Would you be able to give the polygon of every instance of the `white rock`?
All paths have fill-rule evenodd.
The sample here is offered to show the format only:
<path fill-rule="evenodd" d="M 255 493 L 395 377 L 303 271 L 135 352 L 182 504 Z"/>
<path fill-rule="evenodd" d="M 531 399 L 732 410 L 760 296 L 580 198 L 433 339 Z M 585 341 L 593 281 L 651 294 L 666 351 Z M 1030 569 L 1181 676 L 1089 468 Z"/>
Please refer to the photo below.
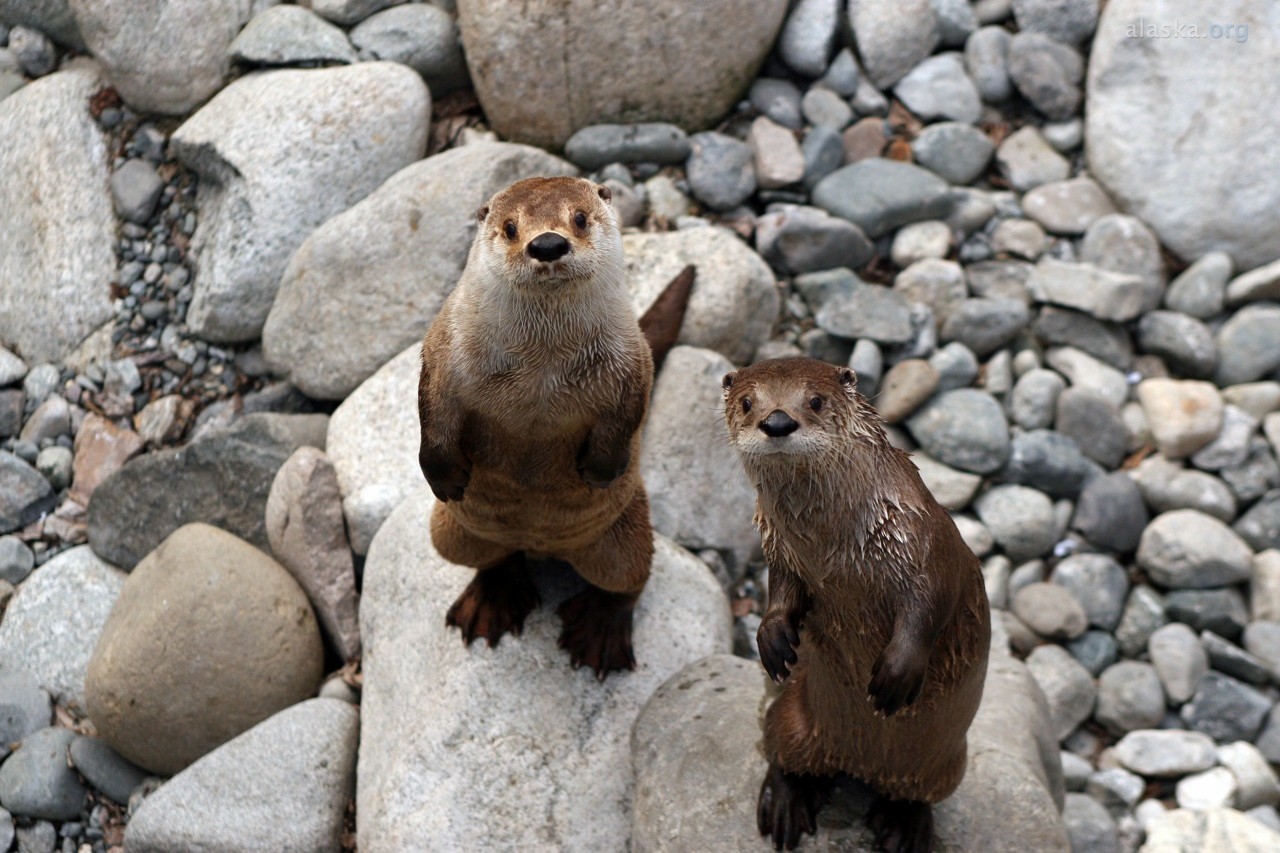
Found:
<path fill-rule="evenodd" d="M 908 224 L 900 229 L 894 237 L 891 249 L 891 258 L 896 265 L 904 270 L 918 261 L 929 259 L 945 259 L 952 242 L 951 228 L 943 222 L 934 220 Z"/>
<path fill-rule="evenodd" d="M 1188 776 L 1178 782 L 1176 786 L 1176 798 L 1179 808 L 1198 810 L 1233 807 L 1238 789 L 1235 777 L 1231 771 L 1225 767 L 1216 767 L 1204 772 Z"/>
<path fill-rule="evenodd" d="M 141 853 L 163 853 L 176 850 L 285 850 L 308 851 L 335 850 L 341 847 L 345 809 L 353 793 L 359 714 L 354 706 L 336 699 L 320 698 L 302 702 L 278 713 L 196 761 L 145 799 L 131 818 L 124 838 L 127 849 Z"/>
<path fill-rule="evenodd" d="M 741 571 L 759 540 L 751 524 L 756 495 L 729 440 L 724 425 L 721 378 L 735 366 L 717 352 L 678 345 L 669 352 L 656 382 L 644 434 L 641 470 L 648 494 L 653 528 L 690 550 L 714 549 L 731 554 L 734 571 Z"/>
<path fill-rule="evenodd" d="M 629 836 L 633 780 L 628 746 L 631 726 L 643 703 L 664 680 L 696 659 L 729 650 L 731 631 L 727 601 L 705 564 L 658 536 L 653 570 L 635 613 L 636 672 L 612 675 L 602 684 L 587 670 L 573 670 L 556 640 L 561 626 L 553 610 L 572 580 L 565 573 L 537 574 L 543 606 L 531 614 L 520 637 L 505 637 L 496 648 L 463 645 L 457 632 L 445 626 L 444 614 L 475 572 L 444 562 L 432 548 L 427 530 L 433 499 L 425 486 L 393 513 L 373 544 L 366 564 L 361 619 L 365 650 L 358 793 L 360 849 L 366 853 L 465 846 L 477 849 L 529 848 L 623 850 Z"/>
<path fill-rule="evenodd" d="M 0 669 L 15 667 L 27 671 L 61 704 L 83 708 L 85 673 L 99 636 L 126 577 L 124 573 L 96 557 L 87 545 L 74 548 L 59 554 L 37 569 L 23 582 L 5 610 L 0 626 Z"/>
<path fill-rule="evenodd" d="M 1241 852 L 1258 853 L 1280 849 L 1280 832 L 1233 809 L 1212 809 L 1204 811 L 1177 808 L 1152 819 L 1147 828 L 1147 840 L 1138 853 L 1190 853 L 1194 851 L 1229 853 Z"/>
<path fill-rule="evenodd" d="M 420 370 L 420 345 L 415 342 L 361 384 L 334 412 L 330 419 L 326 443 L 326 452 L 336 471 L 353 549 L 358 554 L 365 553 L 379 527 L 400 502 L 425 482 L 419 464 L 420 429 L 417 405 L 417 393 Z"/>
<path fill-rule="evenodd" d="M 946 508 L 953 510 L 961 510 L 968 506 L 983 480 L 980 475 L 958 470 L 944 464 L 923 453 L 918 452 L 911 455 L 911 460 L 919 470 L 921 478 L 935 499 Z"/>
<path fill-rule="evenodd" d="M 1214 384 L 1195 380 L 1178 380 L 1163 378 L 1150 378 L 1142 381 L 1137 387 L 1137 396 L 1143 407 L 1157 447 L 1164 457 L 1174 459 L 1191 455 L 1214 439 L 1221 428 L 1224 408 L 1221 396 Z"/>
<path fill-rule="evenodd" d="M 430 116 L 430 96 L 419 75 L 395 63 L 363 63 L 351 66 L 306 70 L 283 69 L 256 73 L 237 80 L 176 130 L 170 141 L 172 153 L 200 176 L 197 204 L 202 214 L 192 243 L 199 259 L 188 321 L 194 334 L 217 343 L 249 341 L 259 336 L 289 257 L 317 225 L 366 196 L 388 177 L 423 155 Z"/>
<path fill-rule="evenodd" d="M 0 345 L 15 348 L 29 363 L 64 360 L 85 338 L 112 319 L 109 285 L 117 273 L 113 248 L 116 224 L 108 187 L 109 154 L 105 140 L 86 108 L 87 100 L 104 84 L 93 67 L 79 67 L 40 78 L 0 102 L 0 205 L 4 219 L 0 249 Z"/>
<path fill-rule="evenodd" d="M 768 339 L 777 316 L 780 300 L 774 277 L 767 264 L 735 235 L 723 228 L 698 228 L 674 232 L 624 235 L 623 244 L 629 291 L 638 315 L 642 315 L 686 264 L 695 266 L 695 280 L 677 343 L 716 350 L 737 365 L 749 362 L 758 346 Z"/>
<path fill-rule="evenodd" d="M 422 338 L 445 298 L 460 278 L 476 231 L 476 210 L 506 185 L 528 176 L 575 175 L 577 170 L 565 161 L 528 146 L 496 142 L 467 145 L 418 162 L 396 173 L 366 198 L 318 227 L 290 258 L 262 332 L 264 357 L 307 395 L 323 399 L 341 399 L 403 349 Z"/>
<path fill-rule="evenodd" d="M 1115 758 L 1126 768 L 1143 776 L 1159 778 L 1176 777 L 1209 769 L 1214 765 L 1216 747 L 1209 736 L 1199 732 L 1176 730 L 1144 730 L 1132 731 L 1124 735 L 1114 748 Z"/>
<path fill-rule="evenodd" d="M 1243 0 L 1224 0 L 1213 5 L 1211 17 L 1204 17 L 1207 7 L 1199 0 L 1114 0 L 1105 6 L 1092 46 L 1087 87 L 1086 155 L 1091 170 L 1121 206 L 1153 227 L 1165 245 L 1189 261 L 1211 250 L 1226 250 L 1242 272 L 1280 257 L 1280 220 L 1272 214 L 1280 205 L 1280 149 L 1268 142 L 1280 134 L 1280 112 L 1256 109 L 1258 103 L 1280 100 L 1280 7 Z M 1189 25 L 1202 37 L 1149 37 L 1148 28 L 1173 27 L 1175 20 L 1182 29 Z M 1258 81 L 1246 91 L 1234 83 L 1240 80 Z"/>
<path fill-rule="evenodd" d="M 1218 747 L 1217 753 L 1219 762 L 1231 772 L 1237 784 L 1236 809 L 1247 810 L 1262 805 L 1273 806 L 1280 802 L 1280 784 L 1275 771 L 1257 747 L 1246 741 L 1239 741 Z"/>

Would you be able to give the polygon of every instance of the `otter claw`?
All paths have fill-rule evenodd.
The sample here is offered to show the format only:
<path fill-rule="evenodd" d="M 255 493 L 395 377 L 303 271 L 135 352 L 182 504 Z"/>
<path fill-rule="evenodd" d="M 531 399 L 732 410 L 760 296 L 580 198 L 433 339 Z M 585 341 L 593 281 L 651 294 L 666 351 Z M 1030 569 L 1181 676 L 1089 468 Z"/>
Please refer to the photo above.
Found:
<path fill-rule="evenodd" d="M 891 644 L 881 655 L 873 667 L 871 679 L 868 686 L 868 694 L 876 710 L 887 717 L 912 704 L 919 698 L 924 683 L 927 664 L 919 654 L 901 650 Z"/>
<path fill-rule="evenodd" d="M 770 678 L 776 683 L 782 683 L 790 674 L 790 668 L 798 661 L 797 648 L 800 643 L 799 633 L 793 620 L 780 612 L 765 615 L 757 632 L 757 643 L 761 662 Z"/>

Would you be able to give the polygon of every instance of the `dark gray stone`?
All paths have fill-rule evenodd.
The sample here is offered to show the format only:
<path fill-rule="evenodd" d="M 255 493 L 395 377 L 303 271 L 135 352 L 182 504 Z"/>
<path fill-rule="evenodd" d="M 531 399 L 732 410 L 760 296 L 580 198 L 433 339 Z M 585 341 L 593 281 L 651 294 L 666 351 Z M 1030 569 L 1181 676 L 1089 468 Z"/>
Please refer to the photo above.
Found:
<path fill-rule="evenodd" d="M 49 483 L 38 471 L 14 454 L 0 451 L 0 534 L 20 529 L 54 508 L 57 498 Z"/>
<path fill-rule="evenodd" d="M 910 432 L 928 454 L 947 465 L 980 474 L 990 474 L 1004 466 L 1010 455 L 1009 431 L 999 403 L 988 393 L 974 389 L 956 389 L 936 396 L 906 421 Z"/>
<path fill-rule="evenodd" d="M 980 358 L 987 356 L 1009 343 L 1020 333 L 1030 320 L 1030 310 L 1021 300 L 977 298 L 964 300 L 948 314 L 942 325 L 941 338 L 945 341 L 958 341 L 964 344 Z"/>
<path fill-rule="evenodd" d="M 1280 338 L 1280 303 L 1260 302 L 1242 307 L 1218 329 L 1217 336 L 1218 362 L 1214 377 L 1215 384 L 1222 386 L 1254 381 L 1263 377 L 1280 366 L 1280 346 L 1275 345 Z"/>
<path fill-rule="evenodd" d="M 1099 0 L 1012 0 L 1011 6 L 1019 30 L 1042 33 L 1063 44 L 1078 44 L 1091 37 L 1097 24 L 1099 12 Z"/>
<path fill-rule="evenodd" d="M 1187 315 L 1169 311 L 1152 311 L 1143 316 L 1138 325 L 1138 345 L 1144 352 L 1160 356 L 1178 374 L 1194 378 L 1208 378 L 1213 374 L 1217 361 L 1217 350 L 1213 334 L 1205 324 Z"/>
<path fill-rule="evenodd" d="M 1261 436 L 1256 436 L 1251 440 L 1245 461 L 1239 465 L 1224 467 L 1218 473 L 1239 502 L 1245 503 L 1255 500 L 1271 489 L 1280 487 L 1280 467 L 1266 439 Z"/>
<path fill-rule="evenodd" d="M 1211 631 L 1200 632 L 1200 639 L 1213 669 L 1252 684 L 1266 684 L 1271 676 L 1270 670 L 1263 661 Z"/>
<path fill-rule="evenodd" d="M 1084 60 L 1077 51 L 1040 33 L 1023 31 L 1016 34 L 1010 40 L 1008 51 L 1008 74 L 1014 85 L 1034 106 L 1051 119 L 1060 120 L 1071 118 L 1078 110 L 1083 99 L 1083 93 L 1080 86 L 1084 76 Z"/>
<path fill-rule="evenodd" d="M 815 321 L 819 327 L 831 334 L 851 339 L 867 338 L 880 343 L 898 344 L 911 341 L 913 336 L 910 311 L 906 299 L 900 294 L 887 287 L 868 284 L 856 280 L 852 286 L 831 295 L 816 313 Z"/>
<path fill-rule="evenodd" d="M 1162 686 L 1154 668 L 1150 664 L 1137 661 L 1121 661 L 1108 668 L 1099 677 L 1097 706 L 1094 713 L 1094 718 L 1113 734 L 1120 735 L 1134 730 L 1155 728 L 1163 718 L 1166 704 Z"/>
<path fill-rule="evenodd" d="M 1067 643 L 1067 648 L 1071 655 L 1095 677 L 1118 660 L 1118 643 L 1110 633 L 1100 630 L 1089 630 L 1078 638 Z"/>
<path fill-rule="evenodd" d="M 757 219 L 755 237 L 757 250 L 771 265 L 785 273 L 795 274 L 840 268 L 858 268 L 868 261 L 873 253 L 873 246 L 857 226 L 843 219 L 837 218 L 818 208 L 795 206 L 769 212 Z M 894 322 L 892 315 L 878 318 L 868 318 L 868 322 L 890 322 L 884 334 L 893 334 Z M 886 288 L 875 288 L 891 294 L 888 302 L 901 302 L 901 297 Z M 854 299 L 871 298 L 878 305 L 886 300 L 864 295 Z M 905 321 L 906 305 L 903 301 L 902 311 Z"/>
<path fill-rule="evenodd" d="M 1195 467 L 1211 471 L 1241 464 L 1248 458 L 1251 441 L 1259 426 L 1259 421 L 1253 415 L 1234 405 L 1228 403 L 1223 408 L 1223 415 L 1221 427 L 1216 437 L 1191 455 L 1191 462 Z"/>
<path fill-rule="evenodd" d="M 0 762 L 8 753 L 10 744 L 21 741 L 30 734 L 51 724 L 53 712 L 51 698 L 39 685 L 34 677 L 22 670 L 0 671 Z"/>
<path fill-rule="evenodd" d="M 941 392 L 970 386 L 978 375 L 979 365 L 976 357 L 970 349 L 959 342 L 952 342 L 938 349 L 929 359 L 929 363 L 937 372 L 939 379 L 936 391 Z"/>
<path fill-rule="evenodd" d="M 0 391 L 0 440 L 18 435 L 21 430 L 23 422 L 24 401 L 24 392 L 20 389 L 5 389 Z"/>
<path fill-rule="evenodd" d="M 1038 429 L 1019 433 L 1011 441 L 1007 465 L 999 474 L 999 480 L 1030 486 L 1046 493 L 1055 498 L 1074 498 L 1080 491 L 1090 472 L 1090 464 L 1073 439 L 1061 433 L 1045 429 Z"/>
<path fill-rule="evenodd" d="M 682 164 L 689 157 L 691 146 L 689 139 L 683 130 L 673 124 L 655 123 L 604 124 L 585 127 L 573 134 L 565 144 L 565 157 L 584 169 L 595 170 L 611 163 L 646 162 L 664 164 Z"/>
<path fill-rule="evenodd" d="M 1261 551 L 1280 547 L 1280 490 L 1273 490 L 1266 494 L 1235 522 L 1233 529 L 1254 550 Z"/>
<path fill-rule="evenodd" d="M 1180 274 L 1169 286 L 1164 297 L 1164 303 L 1170 309 L 1202 320 L 1211 318 L 1221 313 L 1224 306 L 1226 285 L 1233 271 L 1233 265 L 1230 256 L 1224 252 L 1216 251 L 1204 255 Z"/>
<path fill-rule="evenodd" d="M 67 750 L 75 735 L 71 730 L 49 727 L 33 732 L 22 741 L 21 747 L 0 768 L 0 804 L 14 815 L 60 821 L 73 820 L 80 815 L 87 792 L 67 762 Z"/>
<path fill-rule="evenodd" d="M 844 157 L 844 149 L 842 135 L 830 127 L 814 126 L 807 131 L 800 147 L 805 163 L 804 186 L 810 192 L 820 180 L 843 165 Z"/>
<path fill-rule="evenodd" d="M 269 490 L 277 470 L 300 445 L 323 446 L 327 416 L 258 414 L 244 417 L 229 428 L 196 441 L 183 448 L 158 451 L 135 458 L 111 475 L 95 490 L 88 511 L 89 540 L 95 552 L 104 559 L 128 570 L 180 526 L 199 521 L 223 528 L 269 553 L 264 517 Z M 234 502 L 226 501 L 229 494 L 238 496 Z"/>
<path fill-rule="evenodd" d="M 1055 415 L 1057 398 L 1066 387 L 1066 381 L 1057 373 L 1049 369 L 1035 368 L 1028 371 L 1018 378 L 1007 401 L 1007 407 L 1011 421 L 1026 430 L 1044 429 L 1051 426 Z"/>
<path fill-rule="evenodd" d="M 1126 450 L 1126 436 L 1123 422 L 1117 410 L 1105 397 L 1094 391 L 1083 388 L 1071 387 L 1063 391 L 1058 397 L 1055 427 L 1059 433 L 1074 440 L 1082 453 L 1109 469 L 1115 468 L 1123 458 Z"/>
<path fill-rule="evenodd" d="M 1033 326 L 1035 336 L 1048 346 L 1071 346 L 1084 352 L 1121 370 L 1128 370 L 1133 358 L 1133 347 L 1128 333 L 1122 325 L 1102 321 L 1081 312 L 1050 305 L 1043 306 Z"/>
<path fill-rule="evenodd" d="M 37 821 L 28 826 L 21 826 L 17 828 L 18 853 L 54 853 L 57 845 L 58 832 L 54 824 L 47 821 Z"/>
<path fill-rule="evenodd" d="M 1188 728 L 1208 735 L 1223 744 L 1241 740 L 1252 741 L 1259 731 L 1273 703 L 1266 695 L 1233 678 L 1214 672 L 1209 672 L 1201 680 L 1195 695 L 1181 710 L 1181 717 Z"/>
<path fill-rule="evenodd" d="M 1207 630 L 1233 641 L 1237 640 L 1248 623 L 1248 612 L 1242 595 L 1234 588 L 1200 590 L 1173 590 L 1165 598 L 1165 609 L 1170 619 L 1186 624 L 1198 632 Z"/>
<path fill-rule="evenodd" d="M 1067 793 L 1062 816 L 1068 835 L 1072 853 L 1120 853 L 1119 835 L 1115 821 L 1105 808 L 1092 797 L 1082 793 Z"/>
<path fill-rule="evenodd" d="M 1072 528 L 1078 531 L 1093 545 L 1120 553 L 1131 553 L 1137 546 L 1142 532 L 1149 520 L 1149 514 L 1141 494 L 1134 480 L 1124 472 L 1115 472 L 1106 476 L 1092 478 L 1080 492 L 1071 524 Z"/>
<path fill-rule="evenodd" d="M 116 213 L 125 220 L 139 224 L 146 224 L 154 212 L 164 185 L 154 166 L 144 159 L 130 159 L 113 172 L 110 181 L 111 194 Z"/>
<path fill-rule="evenodd" d="M 1123 657 L 1135 658 L 1145 650 L 1152 634 L 1167 622 L 1164 599 L 1161 595 L 1149 586 L 1139 585 L 1132 588 L 1120 621 L 1114 632 Z"/>
<path fill-rule="evenodd" d="M 689 139 L 690 154 L 685 167 L 690 190 L 697 199 L 711 209 L 719 211 L 728 210 L 740 205 L 755 192 L 756 182 L 752 164 L 753 155 L 750 146 L 741 140 L 716 132 L 697 133 Z"/>
<path fill-rule="evenodd" d="M 767 78 L 759 78 L 752 83 L 748 96 L 752 105 L 763 114 L 779 124 L 794 130 L 800 129 L 803 125 L 801 110 L 802 93 L 795 85 L 786 80 Z"/>
<path fill-rule="evenodd" d="M 69 751 L 72 763 L 93 787 L 115 803 L 127 806 L 130 796 L 146 778 L 149 774 L 122 757 L 101 740 L 93 737 L 79 736 L 72 742 Z"/>
<path fill-rule="evenodd" d="M 946 182 L 920 167 L 876 157 L 861 161 L 839 169 L 827 176 L 815 186 L 812 196 L 814 204 L 853 222 L 872 238 L 877 238 L 905 224 L 924 220 L 945 218 L 953 207 L 954 197 Z"/>
<path fill-rule="evenodd" d="M 1114 631 L 1121 618 L 1123 607 L 1129 588 L 1128 578 L 1124 568 L 1111 557 L 1101 554 L 1077 554 L 1064 559 L 1054 569 L 1049 581 L 1068 589 L 1084 609 L 1090 624 L 1106 631 Z"/>
<path fill-rule="evenodd" d="M 16 585 L 26 578 L 34 566 L 34 555 L 30 547 L 24 542 L 15 536 L 2 536 L 0 540 L 0 580 Z"/>
<path fill-rule="evenodd" d="M 433 99 L 469 84 L 469 78 L 455 17 L 436 5 L 415 3 L 396 6 L 371 16 L 349 31 L 351 43 L 366 57 L 402 63 L 416 70 L 428 85 Z"/>

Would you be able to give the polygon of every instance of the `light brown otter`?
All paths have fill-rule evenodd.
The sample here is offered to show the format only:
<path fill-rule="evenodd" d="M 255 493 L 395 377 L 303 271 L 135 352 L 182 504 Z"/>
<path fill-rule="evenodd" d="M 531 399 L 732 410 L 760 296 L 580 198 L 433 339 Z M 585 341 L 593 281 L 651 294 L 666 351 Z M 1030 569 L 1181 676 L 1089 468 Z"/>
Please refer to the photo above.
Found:
<path fill-rule="evenodd" d="M 625 287 L 619 226 L 607 188 L 576 178 L 532 178 L 508 186 L 478 211 L 479 227 L 463 275 L 424 338 L 419 395 L 422 470 L 438 500 L 431 519 L 432 542 L 443 558 L 480 570 L 447 614 L 447 624 L 460 628 L 466 644 L 482 635 L 492 647 L 507 631 L 518 633 L 539 599 L 526 569 L 525 556 L 549 556 L 568 562 L 592 586 L 559 607 L 564 624 L 560 641 L 574 665 L 589 664 L 601 679 L 610 671 L 635 667 L 631 643 L 632 608 L 649 575 L 653 546 L 647 498 L 639 473 L 640 431 L 652 388 L 653 360 Z"/>
<path fill-rule="evenodd" d="M 931 805 L 956 790 L 966 766 L 966 733 L 981 698 L 990 638 L 989 607 L 979 565 L 949 516 L 928 491 L 906 453 L 890 446 L 876 411 L 856 390 L 854 372 L 807 357 L 764 361 L 724 377 L 727 428 L 758 494 L 756 517 L 769 567 L 769 602 L 757 636 L 761 660 L 770 677 L 784 685 L 765 718 L 765 750 L 771 764 L 758 800 L 758 827 L 780 847 L 792 848 L 804 832 L 812 832 L 831 777 L 844 772 L 866 782 L 881 796 L 868 819 L 885 850 L 927 851 L 932 845 Z"/>

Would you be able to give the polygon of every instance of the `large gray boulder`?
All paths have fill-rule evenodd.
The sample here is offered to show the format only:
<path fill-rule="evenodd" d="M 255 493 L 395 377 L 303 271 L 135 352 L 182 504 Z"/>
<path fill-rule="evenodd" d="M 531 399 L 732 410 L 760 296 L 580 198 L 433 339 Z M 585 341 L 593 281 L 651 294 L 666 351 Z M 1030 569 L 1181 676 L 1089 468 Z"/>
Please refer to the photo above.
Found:
<path fill-rule="evenodd" d="M 637 782 L 632 825 L 632 849 L 640 853 L 656 851 L 767 849 L 755 821 L 757 794 L 767 766 L 760 749 L 762 714 L 772 697 L 758 663 L 718 654 L 689 665 L 659 688 L 636 721 L 631 742 Z M 992 651 L 983 700 L 969 734 L 969 766 L 959 789 L 935 808 L 935 831 L 940 850 L 1067 851 L 1069 845 L 1058 811 L 1063 795 L 1057 745 L 1048 729 L 1044 698 L 1024 667 L 1001 650 Z M 862 823 L 872 797 L 860 785 L 839 790 L 820 814 L 818 835 L 804 839 L 804 850 L 874 850 L 871 833 Z"/>
<path fill-rule="evenodd" d="M 430 94 L 419 76 L 403 65 L 382 62 L 323 69 L 266 71 L 243 77 L 225 89 L 175 131 L 170 141 L 172 154 L 200 177 L 197 201 L 201 214 L 192 245 L 199 259 L 188 318 L 192 332 L 212 342 L 250 341 L 260 335 L 289 257 L 318 224 L 365 197 L 398 170 L 423 156 L 431 110 Z"/>
<path fill-rule="evenodd" d="M 62 552 L 37 569 L 22 583 L 5 610 L 0 626 L 0 672 L 27 672 L 59 703 L 83 710 L 85 703 L 85 676 L 92 654 L 126 578 L 124 573 L 96 557 L 86 545 Z"/>
<path fill-rule="evenodd" d="M 767 264 L 739 238 L 724 228 L 708 227 L 661 233 L 627 234 L 623 239 L 627 283 L 637 315 L 643 315 L 686 264 L 695 266 L 695 280 L 677 343 L 717 351 L 736 364 L 749 362 L 758 347 L 768 339 L 778 315 L 780 300 L 774 277 Z"/>
<path fill-rule="evenodd" d="M 35 80 L 0 102 L 0 203 L 4 221 L 0 239 L 0 345 L 16 349 L 28 362 L 62 361 L 91 333 L 112 319 L 109 285 L 117 272 L 113 247 L 116 225 L 108 183 L 110 156 L 105 139 L 88 112 L 88 99 L 105 84 L 94 67 L 82 65 Z"/>
<path fill-rule="evenodd" d="M 1212 20 L 1206 18 L 1201 0 L 1112 0 L 1104 8 L 1092 46 L 1087 86 L 1086 149 L 1090 170 L 1120 205 L 1153 227 L 1163 243 L 1189 262 L 1213 250 L 1227 251 L 1240 271 L 1280 258 L 1280 221 L 1273 214 L 1280 205 L 1280 149 L 1271 142 L 1280 132 L 1280 113 L 1256 107 L 1280 99 L 1280 5 L 1249 0 L 1226 0 L 1213 6 Z M 1178 24 L 1180 37 L 1169 37 L 1171 29 Z M 1202 37 L 1187 37 L 1188 26 Z"/>
<path fill-rule="evenodd" d="M 143 801 L 130 820 L 125 837 L 126 848 L 137 853 L 167 853 L 174 850 L 277 851 L 327 851 L 341 848 L 345 808 L 353 793 L 359 716 L 356 707 L 335 699 L 311 699 L 275 714 L 197 761 Z"/>
<path fill-rule="evenodd" d="M 457 4 L 461 33 L 472 80 L 488 121 L 502 138 L 556 149 L 581 127 L 612 122 L 667 121 L 691 131 L 705 129 L 729 112 L 748 87 L 776 39 L 788 4 L 782 0 L 766 0 L 744 15 L 737 0 L 704 0 L 693 4 L 678 0 L 656 0 L 641 4 L 599 4 L 585 0 L 530 0 L 514 6 L 504 0 L 461 0 Z"/>
<path fill-rule="evenodd" d="M 394 512 L 375 539 L 366 563 L 361 618 L 365 652 L 358 779 L 359 847 L 366 853 L 420 849 L 530 849 L 622 850 L 628 843 L 633 785 L 628 739 L 635 716 L 656 687 L 690 662 L 730 648 L 730 618 L 725 597 L 703 563 L 659 536 L 652 573 L 635 613 L 636 670 L 598 682 L 589 670 L 570 668 L 566 653 L 556 648 L 560 625 L 554 607 L 577 586 L 567 572 L 552 569 L 534 574 L 543 604 L 531 614 L 520 637 L 505 636 L 497 647 L 464 646 L 457 631 L 445 627 L 445 613 L 475 572 L 446 562 L 433 550 L 427 530 L 434 499 L 425 485 Z"/>
<path fill-rule="evenodd" d="M 421 338 L 463 270 L 476 229 L 475 211 L 500 189 L 525 177 L 577 174 L 573 165 L 529 146 L 486 141 L 458 148 L 415 163 L 395 174 L 364 200 L 327 221 L 311 234 L 289 260 L 262 333 L 264 353 L 270 363 L 306 394 L 323 399 L 342 399 L 400 351 Z"/>
<path fill-rule="evenodd" d="M 654 528 L 692 551 L 710 548 L 726 553 L 735 569 L 742 569 L 759 541 L 751 523 L 756 499 L 754 491 L 727 436 L 724 425 L 721 378 L 735 366 L 714 351 L 678 346 L 670 351 L 656 382 L 644 434 L 641 470 L 648 494 Z"/>
<path fill-rule="evenodd" d="M 139 111 L 178 115 L 187 113 L 218 91 L 230 70 L 229 44 L 255 13 L 277 0 L 133 0 L 125 5 L 107 0 L 67 0 L 89 51 L 102 62 L 113 84 L 125 102 Z"/>

